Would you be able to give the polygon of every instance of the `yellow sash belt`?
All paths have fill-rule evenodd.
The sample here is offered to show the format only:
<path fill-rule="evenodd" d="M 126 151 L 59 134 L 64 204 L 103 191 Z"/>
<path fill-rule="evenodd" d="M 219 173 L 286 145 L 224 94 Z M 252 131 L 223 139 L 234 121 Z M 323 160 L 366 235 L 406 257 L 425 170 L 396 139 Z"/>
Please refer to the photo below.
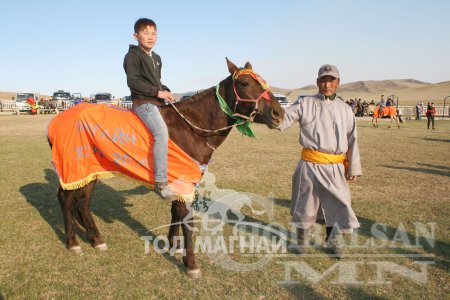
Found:
<path fill-rule="evenodd" d="M 303 148 L 301 154 L 301 159 L 310 162 L 318 164 L 336 164 L 343 163 L 346 170 L 348 169 L 348 162 L 345 154 L 330 154 L 311 149 Z"/>

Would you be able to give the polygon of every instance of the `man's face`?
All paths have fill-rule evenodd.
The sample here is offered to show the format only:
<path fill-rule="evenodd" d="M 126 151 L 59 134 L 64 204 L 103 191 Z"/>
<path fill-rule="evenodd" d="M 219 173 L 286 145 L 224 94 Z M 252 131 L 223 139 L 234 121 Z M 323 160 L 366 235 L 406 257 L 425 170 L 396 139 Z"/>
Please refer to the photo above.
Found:
<path fill-rule="evenodd" d="M 334 77 L 329 75 L 325 75 L 320 78 L 317 79 L 317 85 L 319 89 L 319 92 L 325 96 L 329 97 L 333 95 L 336 91 L 339 85 L 340 81 L 340 79 Z"/>
<path fill-rule="evenodd" d="M 156 43 L 157 39 L 157 32 L 155 28 L 151 26 L 148 26 L 141 30 L 137 33 L 134 33 L 134 37 L 138 42 L 139 46 L 147 52 L 149 52 L 153 47 Z"/>

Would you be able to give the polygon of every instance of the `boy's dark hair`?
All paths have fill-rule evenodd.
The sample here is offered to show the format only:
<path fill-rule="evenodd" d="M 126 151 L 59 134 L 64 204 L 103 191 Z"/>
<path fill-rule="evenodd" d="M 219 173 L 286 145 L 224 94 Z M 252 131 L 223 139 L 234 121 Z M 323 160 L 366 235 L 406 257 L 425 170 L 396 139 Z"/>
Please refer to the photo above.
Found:
<path fill-rule="evenodd" d="M 156 24 L 153 20 L 146 18 L 139 18 L 135 23 L 134 28 L 134 32 L 137 33 L 142 30 L 148 26 L 154 27 L 156 31 L 157 27 Z"/>

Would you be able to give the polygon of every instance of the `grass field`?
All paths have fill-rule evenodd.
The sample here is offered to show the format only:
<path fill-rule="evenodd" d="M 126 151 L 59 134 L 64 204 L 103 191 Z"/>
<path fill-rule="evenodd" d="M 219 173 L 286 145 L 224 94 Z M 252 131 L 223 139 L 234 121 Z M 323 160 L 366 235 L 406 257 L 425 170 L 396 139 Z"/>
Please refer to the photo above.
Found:
<path fill-rule="evenodd" d="M 197 253 L 197 261 L 204 276 L 194 281 L 185 275 L 180 256 L 145 251 L 142 236 L 166 234 L 166 230 L 154 229 L 170 222 L 170 206 L 144 188 L 120 178 L 105 180 L 98 184 L 93 196 L 92 211 L 109 250 L 102 252 L 94 250 L 82 234 L 80 240 L 84 255 L 76 255 L 66 250 L 63 241 L 64 224 L 56 197 L 57 181 L 45 135 L 47 125 L 52 115 L 33 116 L 0 116 L 1 191 L 0 212 L 0 299 L 96 298 L 143 299 L 161 298 L 236 299 L 448 299 L 450 256 L 450 122 L 438 120 L 436 131 L 427 130 L 425 121 L 407 121 L 400 130 L 387 128 L 384 122 L 375 130 L 368 121 L 357 121 L 364 176 L 351 185 L 353 207 L 362 225 L 358 233 L 359 245 L 369 241 L 374 224 L 379 223 L 384 226 L 386 245 L 377 247 L 350 247 L 346 252 L 351 255 L 339 262 L 334 258 L 326 256 L 320 247 L 312 249 L 309 256 L 301 258 L 288 254 L 274 256 L 262 267 L 252 271 L 231 271 L 205 253 Z M 216 177 L 217 188 L 253 193 L 266 198 L 271 192 L 274 198 L 274 213 L 272 222 L 289 229 L 291 177 L 299 158 L 298 127 L 281 133 L 256 124 L 257 139 L 244 138 L 235 130 L 214 155 L 208 171 Z M 247 257 L 233 252 L 232 258 L 242 263 L 257 261 L 258 257 Z M 419 236 L 424 232 L 418 230 L 416 224 L 422 224 L 432 235 L 430 242 Z M 263 223 L 267 220 L 246 210 L 247 220 Z M 309 277 L 286 266 L 310 267 Z M 380 271 L 380 266 L 390 266 L 389 270 Z M 228 226 L 226 234 L 232 232 Z"/>

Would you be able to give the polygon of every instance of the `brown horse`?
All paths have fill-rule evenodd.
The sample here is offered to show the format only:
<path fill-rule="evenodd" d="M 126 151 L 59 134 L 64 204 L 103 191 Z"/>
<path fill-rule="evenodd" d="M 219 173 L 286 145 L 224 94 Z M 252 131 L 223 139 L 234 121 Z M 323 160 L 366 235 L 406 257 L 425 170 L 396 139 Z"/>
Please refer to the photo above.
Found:
<path fill-rule="evenodd" d="M 220 82 L 217 88 L 213 87 L 205 90 L 187 100 L 170 105 L 161 108 L 161 113 L 168 125 L 170 138 L 184 151 L 201 164 L 208 164 L 215 149 L 222 144 L 235 124 L 236 119 L 224 113 L 218 101 L 219 95 L 225 100 L 234 115 L 247 120 L 265 124 L 270 128 L 274 128 L 284 120 L 284 111 L 281 107 L 272 93 L 268 91 L 264 81 L 257 74 L 253 72 L 251 64 L 247 62 L 244 68 L 237 68 L 232 62 L 227 59 L 228 68 L 231 75 Z M 70 250 L 81 254 L 81 248 L 75 236 L 73 228 L 73 218 L 86 229 L 88 238 L 95 248 L 106 251 L 107 247 L 101 237 L 91 213 L 90 208 L 91 195 L 96 183 L 95 179 L 79 189 L 65 190 L 60 186 L 58 192 L 58 197 L 64 217 L 66 246 Z M 168 236 L 171 248 L 179 248 L 179 228 L 181 224 L 183 239 L 183 260 L 188 275 L 194 277 L 200 276 L 200 272 L 195 260 L 192 238 L 193 221 L 185 202 L 179 201 L 173 201 L 171 211 L 171 224 Z"/>
<path fill-rule="evenodd" d="M 390 119 L 390 123 L 387 128 L 391 128 L 392 122 L 395 121 L 397 125 L 398 129 L 400 129 L 400 124 L 398 116 L 397 108 L 393 106 L 388 106 L 384 107 L 383 111 L 380 116 L 380 106 L 373 108 L 373 110 L 372 123 L 375 128 L 378 128 L 378 118 L 381 117 L 389 117 Z"/>

